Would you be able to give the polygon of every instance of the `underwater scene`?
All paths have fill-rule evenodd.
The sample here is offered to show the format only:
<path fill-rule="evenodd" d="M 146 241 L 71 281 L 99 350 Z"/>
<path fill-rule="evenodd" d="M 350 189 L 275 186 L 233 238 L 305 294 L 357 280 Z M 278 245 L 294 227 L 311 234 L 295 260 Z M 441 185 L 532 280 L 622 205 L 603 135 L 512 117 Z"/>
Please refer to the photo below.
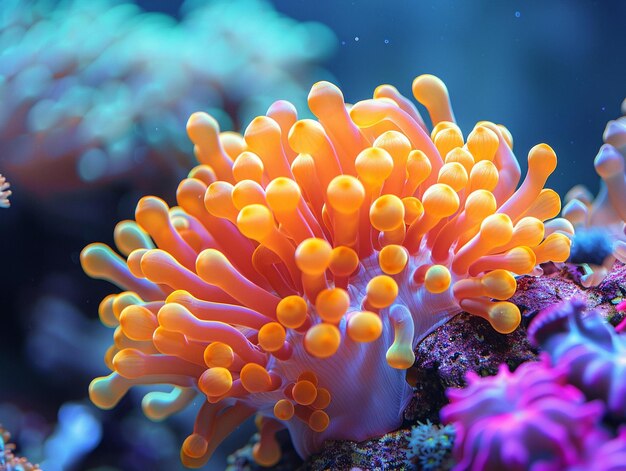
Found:
<path fill-rule="evenodd" d="M 364 470 L 626 471 L 626 1 L 504 0 L 0 0 L 0 471 Z"/>

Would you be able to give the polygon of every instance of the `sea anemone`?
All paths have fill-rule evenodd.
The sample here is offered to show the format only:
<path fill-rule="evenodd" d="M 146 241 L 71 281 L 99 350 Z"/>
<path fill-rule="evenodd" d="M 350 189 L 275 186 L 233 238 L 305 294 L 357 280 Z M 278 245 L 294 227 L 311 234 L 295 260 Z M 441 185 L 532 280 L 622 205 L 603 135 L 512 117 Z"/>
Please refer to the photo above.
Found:
<path fill-rule="evenodd" d="M 626 175 L 625 171 L 626 145 L 626 116 L 609 121 L 603 135 L 604 142 L 594 161 L 595 168 L 602 180 L 602 186 L 596 198 L 581 184 L 572 188 L 565 197 L 566 204 L 563 209 L 563 217 L 569 220 L 576 228 L 576 234 L 573 241 L 570 262 L 583 264 L 586 272 L 581 279 L 583 285 L 587 287 L 598 285 L 606 276 L 616 259 L 626 264 Z M 626 99 L 622 105 L 622 113 L 626 114 Z"/>
<path fill-rule="evenodd" d="M 568 468 L 568 471 L 626 471 L 626 428 L 621 427 L 616 437 L 609 439 L 606 434 L 601 431 L 597 431 L 588 436 L 586 446 L 586 453 L 581 457 L 580 462 Z"/>
<path fill-rule="evenodd" d="M 562 470 L 579 463 L 585 450 L 588 439 L 596 433 L 604 408 L 600 402 L 585 402 L 585 396 L 577 389 L 567 383 L 565 371 L 550 368 L 548 358 L 544 357 L 538 362 L 524 363 L 512 374 L 503 363 L 496 376 L 482 377 L 471 371 L 467 375 L 468 387 L 461 389 L 451 389 L 446 392 L 451 402 L 442 409 L 441 416 L 444 423 L 454 423 L 456 438 L 454 446 L 455 470 L 495 471 L 500 470 Z"/>
<path fill-rule="evenodd" d="M 455 122 L 445 85 L 435 76 L 423 75 L 413 81 L 413 95 L 427 108 L 434 126 L 430 134 L 415 106 L 390 85 L 378 86 L 372 98 L 347 106 L 339 89 L 329 82 L 316 82 L 308 97 L 309 107 L 318 120 L 298 119 L 294 105 L 280 100 L 249 124 L 243 136 L 220 132 L 216 121 L 205 113 L 194 113 L 186 125 L 200 163 L 177 188 L 178 207 L 169 208 L 159 197 L 143 197 L 136 206 L 136 221 L 119 222 L 113 235 L 124 260 L 105 244 L 89 244 L 80 256 L 86 274 L 113 282 L 126 292 L 107 296 L 98 308 L 102 323 L 115 329 L 114 343 L 104 359 L 113 372 L 90 383 L 90 398 L 101 408 L 113 408 L 132 385 L 173 384 L 170 392 L 150 392 L 142 403 L 146 415 L 157 420 L 182 409 L 199 395 L 203 401 L 192 433 L 183 443 L 181 454 L 185 466 L 202 466 L 226 435 L 255 412 L 261 438 L 253 453 L 260 464 L 272 465 L 281 455 L 273 434 L 286 426 L 299 454 L 305 457 L 317 450 L 325 439 L 363 440 L 398 428 L 412 392 L 404 373 L 414 362 L 414 346 L 430 332 L 463 310 L 486 319 L 498 333 L 511 333 L 520 323 L 520 310 L 508 300 L 516 290 L 516 275 L 531 273 L 537 264 L 568 259 L 571 227 L 564 219 L 543 223 L 560 212 L 559 195 L 543 186 L 557 165 L 554 151 L 544 143 L 533 147 L 528 156 L 528 175 L 516 191 L 521 171 L 512 151 L 512 137 L 503 126 L 480 121 L 465 139 Z"/>

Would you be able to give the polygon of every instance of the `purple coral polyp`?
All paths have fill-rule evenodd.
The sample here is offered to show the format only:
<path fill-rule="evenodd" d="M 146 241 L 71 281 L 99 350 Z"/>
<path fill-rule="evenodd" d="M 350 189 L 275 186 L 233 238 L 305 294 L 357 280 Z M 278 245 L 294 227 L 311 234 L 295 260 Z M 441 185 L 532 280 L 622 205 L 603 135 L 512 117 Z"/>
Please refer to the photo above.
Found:
<path fill-rule="evenodd" d="M 600 399 L 606 404 L 608 412 L 614 419 L 626 420 L 626 343 L 626 336 L 621 335 L 601 318 L 600 313 L 595 310 L 585 312 L 585 304 L 580 300 L 575 299 L 557 305 L 542 312 L 530 325 L 528 333 L 532 343 L 549 353 L 553 364 L 557 364 L 566 371 L 568 382 L 576 386 L 590 399 Z"/>
<path fill-rule="evenodd" d="M 483 378 L 472 372 L 467 373 L 467 387 L 463 389 L 450 389 L 447 393 L 451 403 L 442 409 L 441 416 L 444 423 L 454 423 L 457 435 L 453 454 L 457 462 L 454 470 L 560 470 L 578 462 L 588 436 L 604 412 L 601 402 L 585 402 L 585 396 L 576 388 L 567 384 L 565 370 L 550 368 L 546 357 L 539 362 L 525 363 L 512 374 L 505 365 L 501 365 L 497 376 Z"/>

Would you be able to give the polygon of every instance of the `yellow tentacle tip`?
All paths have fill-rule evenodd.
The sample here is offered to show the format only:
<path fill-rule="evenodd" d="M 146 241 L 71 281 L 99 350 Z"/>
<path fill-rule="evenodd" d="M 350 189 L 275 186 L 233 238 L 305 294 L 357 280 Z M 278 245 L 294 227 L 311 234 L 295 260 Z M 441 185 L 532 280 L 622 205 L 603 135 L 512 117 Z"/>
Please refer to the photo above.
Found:
<path fill-rule="evenodd" d="M 277 320 L 284 326 L 288 328 L 297 329 L 303 325 L 307 317 L 307 303 L 303 298 L 297 295 L 292 295 L 284 298 L 277 304 L 276 312 Z"/>
<path fill-rule="evenodd" d="M 237 226 L 240 232 L 247 237 L 256 240 L 261 240 L 270 235 L 275 228 L 275 224 L 273 216 L 270 210 L 266 206 L 258 204 L 251 204 L 242 209 L 237 217 Z"/>
<path fill-rule="evenodd" d="M 289 420 L 293 417 L 295 409 L 293 405 L 290 400 L 285 399 L 281 399 L 276 402 L 273 411 L 274 415 L 277 419 L 285 421 Z"/>
<path fill-rule="evenodd" d="M 437 294 L 444 292 L 449 288 L 451 281 L 451 275 L 447 267 L 440 265 L 433 265 L 426 271 L 424 282 L 424 286 L 430 293 Z"/>
<path fill-rule="evenodd" d="M 316 311 L 322 320 L 329 323 L 338 323 L 347 311 L 350 305 L 350 299 L 347 291 L 340 288 L 323 289 L 318 295 L 315 302 Z"/>
<path fill-rule="evenodd" d="M 397 228 L 404 222 L 405 210 L 402 200 L 395 195 L 387 194 L 377 198 L 372 204 L 369 212 L 370 222 L 375 229 L 381 231 L 391 231 Z"/>
<path fill-rule="evenodd" d="M 329 203 L 332 208 L 337 211 L 344 214 L 350 214 L 358 210 L 365 198 L 365 190 L 361 182 L 354 177 L 347 175 L 341 175 L 334 178 L 329 184 L 327 190 L 327 194 Z"/>
<path fill-rule="evenodd" d="M 99 377 L 92 380 L 89 386 L 89 395 L 90 399 L 95 405 L 101 409 L 111 409 L 117 405 L 117 404 L 124 395 L 130 386 L 130 382 L 116 373 L 113 373 L 105 377 Z"/>
<path fill-rule="evenodd" d="M 397 344 L 393 344 L 387 351 L 386 356 L 386 360 L 389 366 L 395 369 L 403 369 L 405 370 L 409 368 L 414 364 L 415 360 L 415 355 L 413 351 L 409 346 Z"/>
<path fill-rule="evenodd" d="M 188 119 L 186 127 L 187 133 L 190 139 L 194 144 L 199 145 L 209 139 L 211 139 L 215 142 L 217 142 L 218 135 L 220 130 L 218 122 L 210 115 L 204 112 L 195 112 Z"/>
<path fill-rule="evenodd" d="M 315 410 L 311 415 L 308 420 L 308 424 L 311 429 L 316 432 L 323 432 L 329 426 L 330 420 L 328 414 L 321 410 Z"/>
<path fill-rule="evenodd" d="M 460 203 L 459 197 L 452 187 L 446 184 L 438 183 L 429 187 L 424 193 L 422 200 L 425 212 L 440 218 L 448 217 L 453 214 L 458 210 Z"/>
<path fill-rule="evenodd" d="M 353 341 L 357 342 L 366 343 L 371 342 L 379 338 L 382 332 L 382 322 L 379 316 L 372 312 L 366 311 L 362 311 L 353 314 L 349 319 L 347 325 L 347 334 Z"/>
<path fill-rule="evenodd" d="M 258 182 L 260 182 L 262 178 L 264 170 L 264 166 L 262 160 L 255 154 L 246 150 L 240 154 L 235 160 L 232 169 L 233 176 L 236 181 L 251 180 Z"/>
<path fill-rule="evenodd" d="M 346 277 L 351 275 L 358 268 L 359 262 L 358 254 L 351 248 L 344 246 L 339 246 L 334 248 L 333 247 L 329 267 L 330 271 L 336 276 L 341 277 Z"/>
<path fill-rule="evenodd" d="M 266 188 L 266 199 L 268 204 L 273 211 L 292 212 L 296 210 L 302 196 L 300 188 L 296 182 L 286 177 L 280 177 L 271 181 Z"/>
<path fill-rule="evenodd" d="M 404 220 L 405 224 L 410 225 L 416 221 L 423 215 L 424 211 L 424 207 L 421 201 L 415 197 L 410 196 L 402 199 L 403 207 L 404 205 L 405 215 Z"/>
<path fill-rule="evenodd" d="M 278 444 L 275 439 L 272 438 L 255 444 L 253 447 L 252 453 L 254 461 L 259 465 L 263 467 L 271 467 L 277 464 L 280 460 L 282 453 Z"/>
<path fill-rule="evenodd" d="M 308 103 L 311 110 L 316 116 L 325 111 L 331 111 L 340 107 L 344 107 L 344 99 L 341 90 L 335 85 L 326 81 L 319 81 L 313 85 L 308 96 Z"/>
<path fill-rule="evenodd" d="M 269 135 L 280 135 L 281 131 L 280 127 L 276 121 L 267 116 L 258 116 L 253 119 L 245 130 L 244 135 L 246 142 L 250 145 L 254 145 L 258 144 Z"/>
<path fill-rule="evenodd" d="M 378 256 L 379 265 L 384 273 L 388 275 L 394 275 L 399 273 L 406 267 L 408 260 L 408 252 L 403 246 L 393 244 L 383 247 Z"/>
<path fill-rule="evenodd" d="M 428 107 L 428 104 L 432 101 L 433 97 L 437 97 L 444 95 L 447 99 L 448 93 L 447 87 L 444 82 L 436 76 L 429 74 L 424 74 L 415 78 L 412 84 L 412 88 L 413 94 L 417 101 Z"/>
<path fill-rule="evenodd" d="M 498 213 L 489 216 L 482 222 L 480 230 L 481 237 L 484 239 L 485 243 L 495 246 L 506 244 L 511 239 L 513 232 L 513 225 L 509 216 L 502 213 Z"/>
<path fill-rule="evenodd" d="M 304 339 L 304 345 L 307 352 L 313 356 L 319 358 L 327 358 L 335 354 L 339 347 L 341 342 L 341 335 L 339 329 L 334 325 L 326 323 L 320 323 L 308 329 Z"/>
<path fill-rule="evenodd" d="M 203 356 L 206 365 L 210 368 L 218 367 L 229 368 L 233 363 L 235 358 L 233 349 L 227 344 L 220 342 L 211 342 L 205 349 Z"/>
<path fill-rule="evenodd" d="M 283 326 L 277 322 L 269 322 L 261 327 L 258 334 L 258 342 L 260 347 L 267 352 L 275 352 L 281 349 L 286 339 L 286 332 Z"/>
<path fill-rule="evenodd" d="M 394 279 L 386 275 L 379 275 L 370 280 L 366 287 L 366 302 L 372 307 L 378 309 L 386 308 L 392 304 L 398 295 L 398 285 Z"/>
<path fill-rule="evenodd" d="M 499 140 L 497 135 L 495 132 L 484 126 L 475 126 L 473 131 L 469 135 L 467 141 L 467 148 L 473 156 L 476 162 L 484 160 L 492 161 L 499 146 Z"/>
<path fill-rule="evenodd" d="M 453 149 L 460 148 L 464 145 L 463 137 L 459 128 L 455 126 L 449 126 L 451 127 L 446 127 L 438 131 L 434 136 L 434 143 L 441 156 L 445 158 Z"/>
<path fill-rule="evenodd" d="M 519 309 L 515 304 L 508 302 L 498 302 L 492 304 L 488 310 L 488 319 L 490 323 L 496 331 L 503 334 L 507 334 L 512 332 L 519 326 L 521 319 L 521 314 Z"/>
<path fill-rule="evenodd" d="M 315 385 L 310 381 L 306 380 L 297 381 L 292 390 L 293 397 L 296 402 L 301 405 L 307 406 L 312 404 L 315 400 L 317 396 L 317 389 Z"/>
<path fill-rule="evenodd" d="M 202 279 L 208 283 L 218 284 L 224 280 L 224 276 L 231 271 L 232 265 L 226 256 L 218 250 L 214 249 L 206 249 L 197 256 L 196 263 L 196 272 Z"/>
<path fill-rule="evenodd" d="M 438 176 L 438 183 L 448 184 L 454 191 L 458 192 L 463 189 L 467 185 L 469 178 L 468 174 L 464 166 L 458 162 L 449 162 L 444 164 L 440 170 Z"/>
<path fill-rule="evenodd" d="M 569 257 L 570 253 L 571 239 L 564 234 L 558 232 L 549 235 L 540 245 L 532 249 L 536 256 L 536 263 L 539 264 L 550 261 L 559 263 L 560 262 L 565 262 Z"/>
<path fill-rule="evenodd" d="M 247 363 L 242 368 L 240 374 L 241 385 L 250 393 L 256 393 L 270 391 L 272 388 L 272 380 L 267 370 L 262 366 L 255 363 Z"/>
<path fill-rule="evenodd" d="M 510 298 L 515 293 L 517 286 L 515 278 L 508 270 L 499 269 L 488 273 L 481 278 L 481 283 L 485 290 L 485 295 L 495 299 L 504 300 Z"/>
<path fill-rule="evenodd" d="M 390 154 L 384 149 L 375 147 L 367 148 L 360 152 L 355 161 L 356 170 L 360 180 L 369 185 L 378 185 L 388 178 L 392 171 L 394 166 L 393 160 Z"/>
<path fill-rule="evenodd" d="M 547 177 L 556 169 L 557 161 L 557 156 L 553 149 L 548 144 L 538 144 L 529 151 L 528 160 L 529 173 L 537 173 Z"/>
<path fill-rule="evenodd" d="M 96 278 L 104 274 L 109 272 L 110 268 L 116 257 L 115 257 L 113 252 L 107 245 L 100 243 L 93 243 L 88 245 L 81 251 L 80 258 L 81 265 L 86 274 L 92 278 Z"/>
<path fill-rule="evenodd" d="M 190 435 L 185 439 L 183 443 L 182 448 L 183 453 L 192 458 L 202 458 L 207 451 L 208 447 L 208 443 L 206 439 L 200 434 L 195 433 Z"/>
<path fill-rule="evenodd" d="M 381 121 L 386 118 L 389 111 L 390 106 L 397 106 L 395 103 L 391 104 L 389 100 L 390 99 L 383 98 L 379 99 L 370 99 L 357 102 L 350 110 L 350 115 L 355 124 L 363 128 L 371 126 Z"/>
<path fill-rule="evenodd" d="M 304 273 L 308 275 L 320 275 L 324 273 L 330 264 L 333 249 L 325 239 L 315 238 L 309 238 L 300 243 L 295 252 L 295 259 L 297 267 Z"/>
<path fill-rule="evenodd" d="M 470 185 L 473 190 L 482 189 L 489 191 L 493 191 L 495 188 L 499 180 L 499 175 L 498 170 L 493 162 L 487 160 L 483 160 L 476 163 L 472 168 L 470 172 Z"/>
<path fill-rule="evenodd" d="M 233 381 L 232 375 L 227 368 L 219 367 L 213 367 L 208 369 L 202 374 L 198 380 L 198 387 L 206 396 L 213 397 L 218 397 L 224 395 L 231 389 Z"/>
<path fill-rule="evenodd" d="M 420 150 L 412 150 L 407 157 L 407 175 L 410 179 L 416 181 L 418 185 L 429 176 L 432 170 L 432 164 L 424 152 Z"/>

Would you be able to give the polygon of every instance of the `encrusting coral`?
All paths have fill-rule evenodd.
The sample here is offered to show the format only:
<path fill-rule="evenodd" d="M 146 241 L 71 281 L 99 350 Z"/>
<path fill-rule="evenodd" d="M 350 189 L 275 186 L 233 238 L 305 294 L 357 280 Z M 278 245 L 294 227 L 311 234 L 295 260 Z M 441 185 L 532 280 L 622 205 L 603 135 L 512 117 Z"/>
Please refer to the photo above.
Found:
<path fill-rule="evenodd" d="M 602 186 L 596 198 L 581 184 L 572 188 L 565 197 L 565 203 L 562 215 L 576 227 L 576 235 L 573 241 L 571 259 L 573 263 L 583 264 L 587 273 L 581 278 L 585 287 L 596 286 L 602 281 L 616 259 L 626 264 L 626 175 L 625 171 L 626 145 L 626 116 L 608 122 L 603 135 L 604 144 L 600 149 L 594 161 L 595 168 L 602 180 Z M 622 105 L 622 113 L 626 115 L 626 100 Z"/>
<path fill-rule="evenodd" d="M 428 421 L 425 423 L 419 423 L 412 428 L 408 448 L 407 457 L 410 464 L 415 464 L 419 465 L 419 469 L 426 471 L 436 471 L 441 469 L 445 466 L 444 462 L 451 451 L 456 431 L 452 425 L 436 425 Z"/>
<path fill-rule="evenodd" d="M 34 465 L 28 461 L 28 459 L 21 457 L 14 456 L 15 445 L 9 442 L 11 434 L 0 425 L 0 471 L 33 471 L 40 470 L 39 465 Z"/>
<path fill-rule="evenodd" d="M 414 347 L 429 333 L 463 310 L 484 318 L 500 333 L 511 333 L 520 323 L 520 309 L 508 300 L 516 291 L 516 275 L 536 273 L 535 266 L 548 261 L 562 262 L 568 258 L 572 225 L 564 219 L 551 220 L 561 211 L 559 195 L 543 186 L 557 164 L 552 148 L 542 143 L 529 151 L 528 173 L 517 191 L 521 171 L 512 151 L 512 137 L 503 126 L 480 121 L 465 139 L 455 121 L 445 85 L 435 76 L 423 75 L 413 81 L 413 96 L 427 108 L 434 126 L 430 134 L 414 105 L 389 84 L 376 88 L 373 98 L 346 107 L 341 90 L 327 81 L 314 84 L 308 97 L 309 107 L 318 120 L 298 119 L 294 105 L 280 100 L 251 122 L 243 135 L 220 132 L 216 121 L 205 113 L 194 113 L 186 125 L 200 163 L 178 187 L 178 206 L 171 208 L 157 197 L 143 197 L 136 206 L 136 221 L 119 222 L 113 235 L 124 260 L 105 244 L 89 244 L 80 256 L 86 274 L 111 281 L 126 291 L 105 297 L 98 311 L 104 324 L 115 329 L 114 343 L 104 359 L 113 372 L 92 382 L 89 396 L 100 408 L 113 408 L 130 387 L 141 384 L 172 384 L 171 392 L 150 392 L 142 401 L 145 414 L 159 420 L 187 406 L 200 394 L 203 400 L 192 434 L 183 442 L 181 457 L 185 466 L 202 466 L 222 440 L 244 420 L 256 412 L 261 441 L 253 448 L 256 461 L 268 466 L 279 461 L 280 451 L 273 434 L 286 427 L 300 456 L 309 456 L 327 439 L 363 440 L 396 429 L 412 393 L 404 372 L 415 363 Z"/>
<path fill-rule="evenodd" d="M 0 173 L 0 208 L 10 208 L 10 202 L 9 197 L 12 193 L 10 189 L 10 183 L 5 179 L 7 178 Z"/>

